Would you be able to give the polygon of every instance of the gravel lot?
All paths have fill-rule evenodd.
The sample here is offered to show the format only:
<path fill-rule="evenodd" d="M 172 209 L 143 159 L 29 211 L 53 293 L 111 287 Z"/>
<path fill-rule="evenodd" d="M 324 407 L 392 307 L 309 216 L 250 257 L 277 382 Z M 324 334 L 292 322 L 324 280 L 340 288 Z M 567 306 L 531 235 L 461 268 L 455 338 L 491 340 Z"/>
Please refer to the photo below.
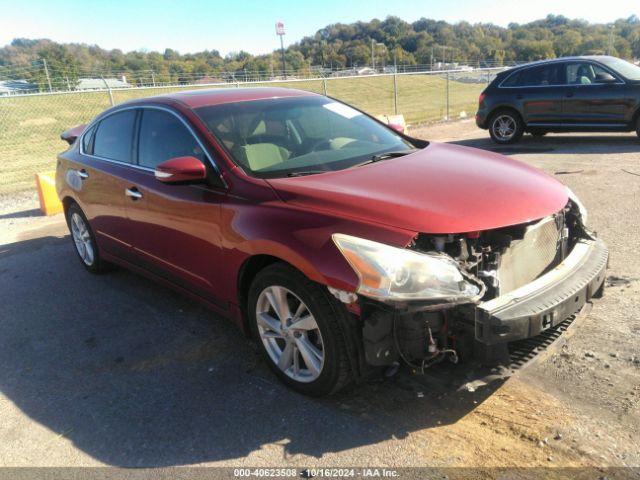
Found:
<path fill-rule="evenodd" d="M 367 384 L 333 398 L 318 400 L 301 397 L 280 385 L 261 362 L 256 350 L 230 323 L 173 292 L 123 270 L 96 277 L 84 272 L 75 256 L 62 217 L 39 217 L 33 193 L 0 201 L 0 466 L 176 466 L 180 465 L 343 466 L 503 466 L 640 466 L 640 258 L 636 252 L 640 220 L 640 141 L 633 135 L 550 135 L 540 140 L 527 136 L 517 146 L 496 148 L 470 120 L 416 129 L 415 136 L 496 150 L 543 169 L 569 185 L 589 208 L 591 226 L 610 245 L 611 259 L 605 294 L 559 347 L 506 381 L 500 380 L 475 388 L 458 388 L 475 373 L 456 371 L 456 380 L 448 383 L 441 371 L 422 378 L 405 371 L 394 379 Z"/>

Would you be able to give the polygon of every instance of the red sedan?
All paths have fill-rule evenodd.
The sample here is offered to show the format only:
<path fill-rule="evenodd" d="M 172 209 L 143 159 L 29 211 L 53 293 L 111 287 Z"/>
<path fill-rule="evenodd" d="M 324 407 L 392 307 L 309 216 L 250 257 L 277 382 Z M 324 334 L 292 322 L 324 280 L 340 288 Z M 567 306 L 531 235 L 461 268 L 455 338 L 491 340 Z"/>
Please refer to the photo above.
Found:
<path fill-rule="evenodd" d="M 421 370 L 445 359 L 478 357 L 483 362 L 505 361 L 509 342 L 535 336 L 562 322 L 602 292 L 608 255 L 606 247 L 586 228 L 586 210 L 576 197 L 555 179 L 524 164 L 494 153 L 409 138 L 358 110 L 327 97 L 295 90 L 270 88 L 205 90 L 176 93 L 124 103 L 102 113 L 86 127 L 78 127 L 62 134 L 72 146 L 57 158 L 57 187 L 79 258 L 88 271 L 100 274 L 116 264 L 148 276 L 186 294 L 234 320 L 259 343 L 270 366 L 281 379 L 304 394 L 325 395 L 385 368 L 395 368 L 401 361 Z"/>

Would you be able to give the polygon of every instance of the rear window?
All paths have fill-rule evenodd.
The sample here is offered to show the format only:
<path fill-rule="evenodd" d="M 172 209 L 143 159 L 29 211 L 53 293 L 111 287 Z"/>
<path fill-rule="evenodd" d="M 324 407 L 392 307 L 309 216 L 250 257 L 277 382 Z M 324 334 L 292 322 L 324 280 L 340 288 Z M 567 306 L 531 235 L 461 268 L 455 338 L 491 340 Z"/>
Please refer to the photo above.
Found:
<path fill-rule="evenodd" d="M 134 127 L 136 113 L 135 110 L 127 110 L 121 112 L 115 113 L 100 121 L 94 136 L 93 143 L 93 155 L 126 163 L 132 163 L 132 154 Z"/>

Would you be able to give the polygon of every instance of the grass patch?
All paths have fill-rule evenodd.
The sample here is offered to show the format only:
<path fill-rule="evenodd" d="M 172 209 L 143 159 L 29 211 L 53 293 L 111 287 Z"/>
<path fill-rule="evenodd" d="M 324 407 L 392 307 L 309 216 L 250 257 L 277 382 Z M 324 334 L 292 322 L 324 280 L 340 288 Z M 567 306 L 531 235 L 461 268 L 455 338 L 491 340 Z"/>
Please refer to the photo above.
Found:
<path fill-rule="evenodd" d="M 65 143 L 58 138 L 61 132 L 74 125 L 86 123 L 110 105 L 109 94 L 103 91 L 26 96 L 0 97 L 0 195 L 34 189 L 34 173 L 54 169 L 57 154 L 65 149 Z M 325 89 L 328 95 L 355 106 L 373 115 L 394 113 L 394 85 L 392 76 L 375 76 L 334 79 L 256 84 L 253 86 L 279 86 L 306 90 L 323 94 Z M 445 77 L 434 75 L 397 75 L 398 94 L 397 98 L 398 110 L 410 124 L 439 121 L 445 118 L 447 110 L 446 92 L 447 84 Z M 466 83 L 452 79 L 449 83 L 449 118 L 457 118 L 463 110 L 469 116 L 475 111 L 478 96 L 484 87 L 485 83 Z M 150 89 L 113 90 L 114 103 L 120 103 L 128 100 L 188 89 L 195 87 L 162 87 Z"/>

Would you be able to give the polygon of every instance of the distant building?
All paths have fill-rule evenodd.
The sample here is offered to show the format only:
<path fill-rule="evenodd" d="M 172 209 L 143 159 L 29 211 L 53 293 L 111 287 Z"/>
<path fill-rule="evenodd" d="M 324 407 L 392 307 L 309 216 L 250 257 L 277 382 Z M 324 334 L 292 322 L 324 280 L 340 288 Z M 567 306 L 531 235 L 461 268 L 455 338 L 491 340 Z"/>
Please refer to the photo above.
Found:
<path fill-rule="evenodd" d="M 99 90 L 104 89 L 108 86 L 110 88 L 123 88 L 132 87 L 132 85 L 126 82 L 126 77 L 123 75 L 121 79 L 113 78 L 87 78 L 79 79 L 76 84 L 76 90 Z"/>
<path fill-rule="evenodd" d="M 225 83 L 225 80 L 217 77 L 207 76 L 205 76 L 201 78 L 194 81 L 193 84 L 199 85 L 204 84 L 210 84 Z"/>
<path fill-rule="evenodd" d="M 8 95 L 22 93 L 30 93 L 38 91 L 38 86 L 23 79 L 17 80 L 6 80 L 0 81 L 0 95 Z"/>

